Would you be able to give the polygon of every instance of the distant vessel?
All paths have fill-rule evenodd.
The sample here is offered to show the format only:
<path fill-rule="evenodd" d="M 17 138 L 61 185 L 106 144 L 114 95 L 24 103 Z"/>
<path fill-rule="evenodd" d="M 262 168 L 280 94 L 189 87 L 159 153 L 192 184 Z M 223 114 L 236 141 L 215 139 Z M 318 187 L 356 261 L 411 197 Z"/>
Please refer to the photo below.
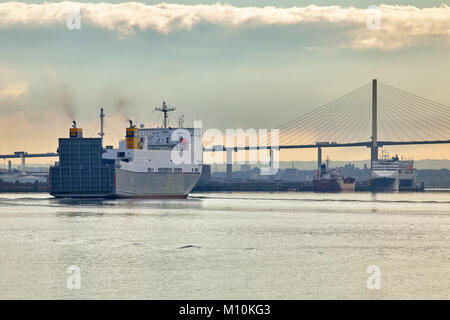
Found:
<path fill-rule="evenodd" d="M 167 127 L 167 112 L 174 111 L 164 101 L 162 107 L 155 109 L 164 113 L 163 128 L 144 128 L 143 124 L 138 128 L 130 121 L 125 140 L 119 142 L 119 146 L 117 150 L 110 146 L 102 147 L 103 133 L 103 128 L 100 134 L 101 138 L 82 138 L 82 128 L 77 128 L 75 121 L 69 138 L 60 138 L 58 151 L 59 155 L 59 162 L 50 168 L 49 175 L 50 194 L 56 197 L 81 198 L 90 197 L 139 198 L 186 198 L 198 181 L 202 170 L 201 128 L 173 128 Z M 100 115 L 102 129 L 103 127 L 103 108 Z M 190 159 L 184 162 L 179 159 Z M 174 156 L 179 160 L 175 161 Z"/>
<path fill-rule="evenodd" d="M 320 168 L 317 172 L 315 177 L 313 181 L 314 185 L 316 191 L 321 192 L 354 192 L 355 190 L 356 179 L 352 177 L 342 177 L 338 169 L 330 169 L 328 166 L 328 160 L 326 164 L 321 164 Z"/>
<path fill-rule="evenodd" d="M 370 190 L 374 192 L 386 192 L 409 191 L 423 191 L 424 187 L 423 184 L 417 184 L 416 179 L 416 172 L 414 169 L 414 160 L 400 160 L 397 154 L 391 158 L 385 152 L 380 160 L 372 162 L 372 168 L 370 186 Z"/>

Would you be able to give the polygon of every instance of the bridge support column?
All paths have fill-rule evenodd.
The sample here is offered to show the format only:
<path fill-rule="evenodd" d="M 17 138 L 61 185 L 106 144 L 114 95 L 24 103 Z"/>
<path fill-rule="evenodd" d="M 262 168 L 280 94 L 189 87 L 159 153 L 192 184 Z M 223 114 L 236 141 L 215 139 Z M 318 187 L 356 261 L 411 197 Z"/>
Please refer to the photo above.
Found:
<path fill-rule="evenodd" d="M 21 158 L 21 171 L 24 175 L 25 173 L 25 157 L 22 153 Z"/>
<path fill-rule="evenodd" d="M 232 178 L 232 155 L 233 149 L 231 148 L 227 148 L 226 151 L 227 155 L 226 170 L 226 178 L 227 180 L 231 180 Z"/>
<path fill-rule="evenodd" d="M 371 165 L 374 162 L 378 161 L 378 147 L 371 147 Z"/>
<path fill-rule="evenodd" d="M 270 151 L 270 169 L 271 171 L 274 170 L 274 164 L 275 166 L 274 159 L 274 150 L 271 146 Z M 270 174 L 270 180 L 274 180 L 274 174 Z"/>
<path fill-rule="evenodd" d="M 371 168 L 374 161 L 378 161 L 378 152 L 377 131 L 377 79 L 373 79 L 372 82 L 372 135 L 371 156 Z"/>
<path fill-rule="evenodd" d="M 8 160 L 8 172 L 11 172 L 11 160 Z"/>
<path fill-rule="evenodd" d="M 320 170 L 322 163 L 322 151 L 321 147 L 318 147 L 318 169 Z"/>

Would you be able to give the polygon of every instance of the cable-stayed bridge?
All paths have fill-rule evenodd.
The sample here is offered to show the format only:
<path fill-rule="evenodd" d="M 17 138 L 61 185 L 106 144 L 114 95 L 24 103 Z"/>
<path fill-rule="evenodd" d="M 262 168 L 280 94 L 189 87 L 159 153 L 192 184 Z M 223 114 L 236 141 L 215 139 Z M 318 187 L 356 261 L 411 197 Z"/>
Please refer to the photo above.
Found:
<path fill-rule="evenodd" d="M 351 147 L 367 147 L 371 149 L 371 162 L 378 160 L 378 149 L 383 146 L 402 145 L 450 144 L 450 107 L 399 89 L 374 79 L 370 82 L 316 109 L 297 118 L 288 121 L 277 127 L 279 131 L 279 145 L 271 145 L 270 139 L 248 139 L 245 144 L 236 147 L 214 146 L 204 151 L 227 151 L 227 171 L 231 176 L 231 166 L 232 152 L 243 150 L 270 149 L 271 153 L 273 149 L 295 149 L 318 148 L 318 162 L 321 163 L 321 148 Z"/>
<path fill-rule="evenodd" d="M 264 149 L 294 149 L 317 148 L 320 163 L 322 148 L 351 147 L 367 147 L 371 149 L 371 161 L 378 160 L 378 148 L 390 145 L 411 145 L 444 144 L 450 143 L 450 107 L 399 89 L 374 79 L 370 82 L 316 109 L 284 123 L 277 127 L 279 131 L 279 141 L 276 146 L 267 140 L 248 140 L 244 145 L 229 147 L 223 146 L 205 147 L 204 152 L 227 151 L 227 169 L 231 171 L 232 153 L 241 150 Z M 58 153 L 48 153 L 30 154 L 22 151 L 12 154 L 0 155 L 0 159 L 15 158 L 21 158 L 23 167 L 27 157 L 57 157 Z"/>

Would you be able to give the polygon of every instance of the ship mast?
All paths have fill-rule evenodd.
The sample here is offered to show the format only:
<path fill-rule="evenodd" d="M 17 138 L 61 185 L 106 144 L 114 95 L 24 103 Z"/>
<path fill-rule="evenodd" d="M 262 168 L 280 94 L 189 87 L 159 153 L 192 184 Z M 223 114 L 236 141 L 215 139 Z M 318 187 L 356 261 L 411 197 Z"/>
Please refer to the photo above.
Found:
<path fill-rule="evenodd" d="M 104 128 L 104 119 L 105 115 L 103 111 L 103 108 L 101 108 L 100 115 L 99 114 L 100 120 L 100 131 L 99 135 L 101 139 L 101 145 L 103 148 L 103 144 Z"/>
<path fill-rule="evenodd" d="M 179 123 L 178 126 L 179 128 L 183 128 L 184 124 L 184 115 L 182 112 L 179 119 Z"/>
<path fill-rule="evenodd" d="M 168 106 L 164 100 L 161 108 L 155 107 L 155 111 L 159 111 L 164 113 L 163 126 L 165 128 L 167 128 L 167 113 L 175 110 L 176 108 Z"/>

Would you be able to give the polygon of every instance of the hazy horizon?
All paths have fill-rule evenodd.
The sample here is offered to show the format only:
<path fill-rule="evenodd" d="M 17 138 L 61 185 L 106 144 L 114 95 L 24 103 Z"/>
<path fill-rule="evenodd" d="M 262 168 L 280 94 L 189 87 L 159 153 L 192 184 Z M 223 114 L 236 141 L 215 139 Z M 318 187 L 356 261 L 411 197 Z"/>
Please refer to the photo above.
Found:
<path fill-rule="evenodd" d="M 431 170 L 450 169 L 450 159 L 423 159 L 421 160 L 416 160 L 414 165 L 415 169 L 424 170 L 430 169 Z M 317 161 L 309 160 L 297 160 L 293 161 L 280 161 L 279 165 L 281 169 L 289 168 L 292 166 L 292 162 L 294 162 L 294 167 L 301 170 L 313 170 L 316 166 Z M 359 168 L 363 168 L 364 164 L 367 164 L 370 168 L 370 159 L 360 160 L 346 160 L 342 161 L 338 160 L 333 160 L 329 159 L 331 167 L 342 166 L 346 164 L 353 164 Z M 41 163 L 35 163 L 27 161 L 25 166 L 28 168 L 45 168 L 51 165 L 54 165 L 54 162 L 57 161 L 55 157 L 55 161 L 51 162 Z M 11 159 L 16 161 L 13 163 L 12 161 L 12 168 L 17 169 L 21 167 L 20 158 L 17 162 L 17 159 Z M 7 161 L 0 167 L 3 169 L 7 169 Z M 225 163 L 217 163 L 218 166 L 223 166 L 225 171 Z M 252 165 L 250 167 L 257 166 L 264 166 L 260 164 Z M 238 167 L 241 165 L 234 163 L 233 166 Z M 206 164 L 215 165 L 215 163 L 205 163 Z"/>

